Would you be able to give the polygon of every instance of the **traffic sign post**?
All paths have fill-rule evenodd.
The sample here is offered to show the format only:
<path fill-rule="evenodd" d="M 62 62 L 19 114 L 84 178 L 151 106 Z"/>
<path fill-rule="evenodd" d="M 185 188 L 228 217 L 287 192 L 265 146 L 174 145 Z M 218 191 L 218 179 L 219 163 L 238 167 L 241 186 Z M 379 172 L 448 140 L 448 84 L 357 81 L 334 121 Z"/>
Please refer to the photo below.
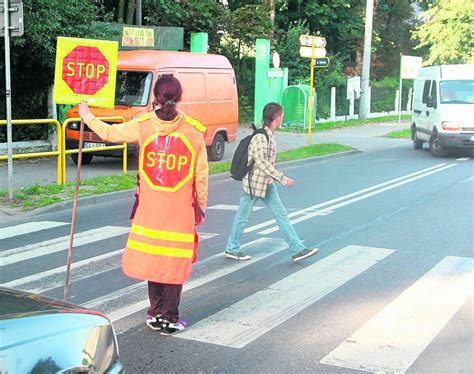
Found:
<path fill-rule="evenodd" d="M 310 65 L 310 85 L 309 108 L 308 131 L 308 144 L 312 144 L 312 131 L 313 99 L 314 67 L 327 67 L 329 64 L 329 59 L 325 57 L 326 55 L 326 38 L 320 36 L 304 35 L 300 35 L 299 42 L 300 40 L 300 57 L 311 58 Z"/>
<path fill-rule="evenodd" d="M 24 32 L 23 13 L 23 3 L 19 0 L 3 0 L 3 4 L 0 4 L 0 36 L 4 36 L 5 42 L 5 85 L 6 107 L 7 133 L 7 147 L 8 181 L 8 196 L 9 200 L 13 200 L 13 162 L 12 139 L 12 121 L 11 98 L 11 82 L 10 59 L 10 37 L 22 36 Z"/>

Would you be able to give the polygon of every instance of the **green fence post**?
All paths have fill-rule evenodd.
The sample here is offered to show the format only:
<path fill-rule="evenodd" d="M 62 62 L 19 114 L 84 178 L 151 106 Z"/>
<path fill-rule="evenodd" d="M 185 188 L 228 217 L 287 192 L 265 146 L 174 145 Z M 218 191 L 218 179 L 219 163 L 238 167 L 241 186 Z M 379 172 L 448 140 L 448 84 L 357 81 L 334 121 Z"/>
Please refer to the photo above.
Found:
<path fill-rule="evenodd" d="M 191 33 L 191 42 L 190 51 L 193 52 L 203 53 L 207 53 L 208 49 L 208 34 L 206 33 L 201 32 L 197 33 Z"/>
<path fill-rule="evenodd" d="M 262 113 L 264 105 L 269 102 L 267 97 L 268 93 L 268 80 L 267 73 L 269 69 L 270 59 L 270 41 L 267 39 L 256 39 L 256 55 L 255 78 L 254 107 L 254 122 L 255 126 L 260 127 L 262 117 Z"/>

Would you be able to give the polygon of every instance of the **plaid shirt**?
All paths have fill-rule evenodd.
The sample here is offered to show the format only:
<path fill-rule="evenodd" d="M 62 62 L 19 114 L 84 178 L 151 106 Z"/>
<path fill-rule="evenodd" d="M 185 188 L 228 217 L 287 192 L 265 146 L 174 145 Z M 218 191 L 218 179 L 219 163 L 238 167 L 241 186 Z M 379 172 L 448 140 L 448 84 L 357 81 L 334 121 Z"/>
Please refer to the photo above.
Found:
<path fill-rule="evenodd" d="M 269 137 L 268 143 L 264 134 L 256 134 L 251 141 L 248 150 L 248 162 L 255 161 L 252 171 L 243 178 L 242 185 L 244 191 L 250 194 L 249 177 L 252 196 L 264 198 L 266 194 L 267 186 L 271 179 L 275 180 L 281 184 L 286 185 L 287 179 L 282 172 L 278 171 L 275 167 L 276 150 L 276 140 L 274 132 L 267 127 L 265 127 Z M 275 157 L 272 157 L 272 150 L 274 151 Z"/>

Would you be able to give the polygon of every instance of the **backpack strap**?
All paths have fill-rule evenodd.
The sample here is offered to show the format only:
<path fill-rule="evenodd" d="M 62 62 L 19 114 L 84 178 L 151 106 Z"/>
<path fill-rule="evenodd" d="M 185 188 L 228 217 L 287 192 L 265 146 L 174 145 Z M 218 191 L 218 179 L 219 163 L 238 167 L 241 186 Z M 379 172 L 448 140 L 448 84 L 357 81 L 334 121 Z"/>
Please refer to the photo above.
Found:
<path fill-rule="evenodd" d="M 251 163 L 248 180 L 250 195 L 250 196 L 253 201 L 253 194 L 251 185 L 250 180 L 251 182 L 251 176 L 253 172 L 253 166 L 255 162 L 256 161 L 252 160 Z M 262 127 L 255 130 L 254 131 L 252 135 L 252 137 L 258 134 L 264 134 L 267 140 L 269 146 L 269 136 L 265 128 L 263 127 Z"/>

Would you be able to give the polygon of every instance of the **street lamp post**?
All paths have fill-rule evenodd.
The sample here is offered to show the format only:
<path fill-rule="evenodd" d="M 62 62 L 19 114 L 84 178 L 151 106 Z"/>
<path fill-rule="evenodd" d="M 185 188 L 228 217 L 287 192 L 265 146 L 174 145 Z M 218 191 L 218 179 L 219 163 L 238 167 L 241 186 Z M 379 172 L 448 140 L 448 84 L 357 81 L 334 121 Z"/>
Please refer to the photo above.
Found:
<path fill-rule="evenodd" d="M 359 105 L 359 119 L 366 119 L 370 110 L 369 94 L 368 93 L 369 89 L 370 73 L 371 47 L 372 27 L 373 12 L 373 8 L 374 0 L 367 0 L 366 3 L 365 31 L 364 38 L 363 63 L 361 82 L 360 107 Z"/>

